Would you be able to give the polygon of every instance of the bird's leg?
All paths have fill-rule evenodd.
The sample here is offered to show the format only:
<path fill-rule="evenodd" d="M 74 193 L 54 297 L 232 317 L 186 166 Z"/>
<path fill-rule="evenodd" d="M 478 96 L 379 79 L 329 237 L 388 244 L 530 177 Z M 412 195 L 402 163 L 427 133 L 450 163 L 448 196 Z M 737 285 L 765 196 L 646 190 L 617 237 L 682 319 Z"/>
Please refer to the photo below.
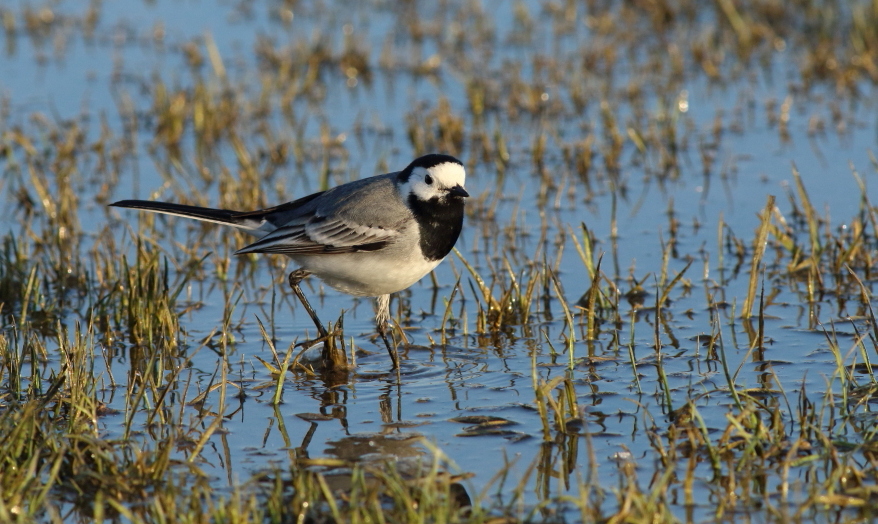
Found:
<path fill-rule="evenodd" d="M 314 310 L 302 291 L 299 285 L 303 279 L 310 275 L 310 272 L 300 267 L 289 274 L 289 283 L 293 291 L 296 295 L 311 318 L 315 325 L 321 338 L 325 339 L 328 337 L 328 333 L 317 316 Z"/>
<path fill-rule="evenodd" d="M 399 369 L 398 356 L 395 346 L 390 344 L 387 336 L 387 332 L 390 316 L 389 307 L 390 295 L 387 294 L 376 297 L 376 327 L 386 346 L 392 362 L 392 369 Z"/>
<path fill-rule="evenodd" d="M 289 278 L 289 282 L 292 289 L 313 321 L 317 329 L 320 336 L 319 340 L 323 341 L 322 363 L 327 371 L 344 371 L 348 369 L 346 356 L 342 345 L 341 349 L 336 346 L 325 328 L 317 316 L 301 289 L 299 283 L 311 273 L 302 267 L 290 273 Z M 341 320 L 336 328 L 341 328 Z M 315 341 L 311 341 L 307 343 L 310 344 Z"/>

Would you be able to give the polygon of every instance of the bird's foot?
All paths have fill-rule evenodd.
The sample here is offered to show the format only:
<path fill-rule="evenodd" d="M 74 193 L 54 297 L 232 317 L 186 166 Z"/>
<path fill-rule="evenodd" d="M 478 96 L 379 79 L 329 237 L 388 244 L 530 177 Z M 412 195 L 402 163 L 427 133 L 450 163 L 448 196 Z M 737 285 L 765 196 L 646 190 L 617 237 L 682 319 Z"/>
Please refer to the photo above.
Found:
<path fill-rule="evenodd" d="M 392 369 L 399 370 L 399 359 L 397 350 L 395 344 L 392 344 L 388 338 L 387 334 L 388 322 L 380 322 L 377 327 L 378 332 L 383 340 L 387 349 L 392 362 Z"/>
<path fill-rule="evenodd" d="M 302 291 L 300 285 L 301 281 L 312 273 L 302 268 L 300 268 L 291 272 L 289 276 L 289 283 L 293 291 L 312 320 L 318 331 L 319 337 L 309 342 L 308 347 L 320 342 L 323 343 L 322 361 L 326 369 L 331 370 L 343 370 L 348 368 L 347 360 L 344 349 L 338 347 L 335 343 L 335 332 L 331 335 L 323 325 L 319 318 Z M 341 328 L 341 320 L 338 326 L 339 331 Z"/>
<path fill-rule="evenodd" d="M 298 268 L 290 273 L 289 278 L 288 276 L 290 286 L 294 289 L 298 287 L 302 280 L 311 274 L 311 273 L 303 268 Z"/>

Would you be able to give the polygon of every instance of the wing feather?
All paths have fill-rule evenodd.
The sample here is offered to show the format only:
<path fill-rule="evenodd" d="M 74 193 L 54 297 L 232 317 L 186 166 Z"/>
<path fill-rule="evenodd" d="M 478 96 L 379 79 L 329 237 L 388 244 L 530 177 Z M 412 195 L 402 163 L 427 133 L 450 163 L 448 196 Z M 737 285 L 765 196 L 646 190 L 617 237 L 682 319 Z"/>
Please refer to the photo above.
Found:
<path fill-rule="evenodd" d="M 274 253 L 291 255 L 345 253 L 376 250 L 390 243 L 399 235 L 399 231 L 378 227 L 374 227 L 352 223 L 339 219 L 331 220 L 315 215 L 311 220 L 286 225 L 275 230 L 256 242 L 240 250 L 235 254 L 256 253 Z"/>
<path fill-rule="evenodd" d="M 377 250 L 393 242 L 402 234 L 404 226 L 411 217 L 411 213 L 399 199 L 394 182 L 395 172 L 338 186 L 296 206 L 279 206 L 263 216 L 266 222 L 277 227 L 254 243 L 239 250 L 236 254 L 253 253 L 278 253 L 292 256 L 299 255 L 345 253 Z"/>

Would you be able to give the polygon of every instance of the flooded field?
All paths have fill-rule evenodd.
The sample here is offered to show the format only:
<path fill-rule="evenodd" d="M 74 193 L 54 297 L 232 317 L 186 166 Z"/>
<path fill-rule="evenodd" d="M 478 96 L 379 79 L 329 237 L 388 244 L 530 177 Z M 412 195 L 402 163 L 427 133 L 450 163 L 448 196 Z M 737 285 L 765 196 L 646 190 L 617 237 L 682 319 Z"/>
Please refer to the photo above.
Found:
<path fill-rule="evenodd" d="M 0 6 L 0 393 L 0 522 L 715 522 L 861 522 L 876 518 L 878 451 L 875 380 L 870 359 L 878 357 L 878 327 L 872 307 L 878 255 L 876 192 L 878 136 L 878 7 L 870 1 L 577 2 L 560 0 L 401 2 L 196 1 L 22 2 Z M 234 255 L 253 239 L 221 226 L 107 206 L 131 198 L 240 210 L 270 207 L 352 180 L 401 169 L 426 152 L 453 154 L 467 167 L 467 214 L 457 248 L 432 274 L 391 300 L 393 335 L 402 359 L 397 373 L 375 329 L 373 300 L 345 296 L 311 277 L 303 289 L 355 368 L 327 372 L 309 343 L 318 333 L 286 282 L 295 265 L 280 255 Z"/>

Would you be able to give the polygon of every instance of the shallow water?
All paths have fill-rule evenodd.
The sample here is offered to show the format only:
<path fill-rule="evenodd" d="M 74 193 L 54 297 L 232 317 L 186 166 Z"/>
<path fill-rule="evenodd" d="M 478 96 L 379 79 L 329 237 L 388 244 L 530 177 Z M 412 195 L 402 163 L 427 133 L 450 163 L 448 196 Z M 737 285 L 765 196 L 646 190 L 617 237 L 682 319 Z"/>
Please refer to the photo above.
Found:
<path fill-rule="evenodd" d="M 676 106 L 665 108 L 654 92 L 641 100 L 649 113 L 675 120 L 680 151 L 675 173 L 657 178 L 662 163 L 654 149 L 638 156 L 634 140 L 625 141 L 620 172 L 607 171 L 598 157 L 587 183 L 565 165 L 563 147 L 590 135 L 603 144 L 599 98 L 589 97 L 584 111 L 544 112 L 515 119 L 491 112 L 486 126 L 505 135 L 511 158 L 504 174 L 465 148 L 461 155 L 472 161 L 466 188 L 473 196 L 459 251 L 490 282 L 492 270 L 504 273 L 504 253 L 520 278 L 531 263 L 548 262 L 556 271 L 566 301 L 574 305 L 590 287 L 589 275 L 570 238 L 585 223 L 603 257 L 601 270 L 626 293 L 635 278 L 648 290 L 641 312 L 621 311 L 621 326 L 603 325 L 599 339 L 587 342 L 578 311 L 572 378 L 584 419 L 580 431 L 544 446 L 540 417 L 535 409 L 532 364 L 543 381 L 563 374 L 571 357 L 564 350 L 569 333 L 557 295 L 545 281 L 528 322 L 478 334 L 475 320 L 479 305 L 463 263 L 453 255 L 436 272 L 437 290 L 428 277 L 391 304 L 397 314 L 402 309 L 411 347 L 404 350 L 400 382 L 390 369 L 385 351 L 373 338 L 372 304 L 339 294 L 315 281 L 306 289 L 325 322 L 344 310 L 345 339 L 371 355 L 357 355 L 357 370 L 338 384 L 296 373 L 285 381 L 282 405 L 273 406 L 274 379 L 256 357 L 271 359 L 256 319 L 263 321 L 282 355 L 289 344 L 315 334 L 313 326 L 284 288 L 280 264 L 258 263 L 251 277 L 216 283 L 215 257 L 229 256 L 237 239 L 179 221 L 157 221 L 168 232 L 159 245 L 182 264 L 185 246 L 203 238 L 215 253 L 184 291 L 183 303 L 198 304 L 182 316 L 184 352 L 192 361 L 172 408 L 178 409 L 214 383 L 222 358 L 199 342 L 222 324 L 226 301 L 244 294 L 233 313 L 228 378 L 242 389 L 226 388 L 227 420 L 204 452 L 201 466 L 223 487 L 274 465 L 284 468 L 291 456 L 402 461 L 428 453 L 422 436 L 464 471 L 477 473 L 467 484 L 472 493 L 507 495 L 516 485 L 492 486 L 492 476 L 511 460 L 512 480 L 540 461 L 556 471 L 550 490 L 561 495 L 578 474 L 594 468 L 607 489 L 619 484 L 619 463 L 631 456 L 643 480 L 656 473 L 659 460 L 648 434 L 670 424 L 653 350 L 658 330 L 672 406 L 678 408 L 694 398 L 708 431 L 722 431 L 732 400 L 721 364 L 696 337 L 721 328 L 727 360 L 741 388 L 781 385 L 790 400 L 804 392 L 818 403 L 838 366 L 799 289 L 779 286 L 764 325 L 770 341 L 763 352 L 750 351 L 751 333 L 729 306 L 712 319 L 708 295 L 714 292 L 740 312 L 750 268 L 734 269 L 734 256 L 717 244 L 719 219 L 749 248 L 768 194 L 776 195 L 780 214 L 791 215 L 792 165 L 796 164 L 816 210 L 832 220 L 822 227 L 837 231 L 857 215 L 861 196 L 850 166 L 862 173 L 874 201 L 875 100 L 871 93 L 840 105 L 834 130 L 832 89 L 816 86 L 807 97 L 789 95 L 798 73 L 789 50 L 719 86 L 696 75 L 681 77 L 670 90 Z M 21 34 L 11 35 L 0 69 L 0 89 L 10 108 L 4 127 L 31 126 L 34 111 L 59 120 L 104 116 L 116 134 L 124 129 L 117 101 L 130 96 L 137 111 L 149 112 L 149 98 L 139 87 L 161 77 L 169 86 L 192 87 L 180 48 L 210 33 L 236 89 L 257 93 L 260 80 L 253 49 L 260 37 L 282 44 L 313 40 L 318 32 L 337 44 L 354 35 L 374 65 L 386 45 L 399 64 L 428 62 L 457 31 L 473 31 L 482 17 L 465 18 L 475 4 L 455 5 L 437 15 L 422 7 L 422 20 L 445 19 L 447 34 L 419 45 L 406 40 L 392 7 L 371 8 L 347 2 L 297 10 L 289 26 L 281 22 L 281 4 L 104 3 L 92 38 L 84 37 L 74 21 L 61 51 L 51 50 L 60 37 L 40 45 Z M 309 147 L 305 161 L 265 183 L 267 204 L 318 189 L 323 127 L 337 142 L 332 183 L 374 174 L 378 165 L 398 170 L 415 154 L 405 122 L 421 119 L 446 98 L 454 115 L 468 115 L 467 84 L 480 64 L 487 84 L 514 70 L 528 85 L 545 85 L 543 101 L 567 103 L 576 82 L 594 96 L 599 79 L 571 77 L 553 83 L 539 61 L 572 59 L 599 36 L 585 29 L 559 36 L 540 2 L 524 2 L 536 21 L 531 44 L 498 45 L 493 52 L 469 43 L 470 58 L 444 56 L 436 76 L 420 77 L 405 69 L 374 67 L 368 87 L 362 75 L 353 82 L 338 70 L 325 71 L 321 94 L 292 103 L 299 127 L 292 131 L 279 113 L 267 120 Z M 174 184 L 156 173 L 166 158 L 150 152 L 152 124 L 147 123 L 134 135 L 141 152 L 119 170 L 109 198 L 173 198 Z M 141 217 L 132 210 L 106 210 L 90 173 L 80 172 L 83 232 L 96 236 L 108 222 L 119 243 L 129 243 Z M 656 329 L 655 284 L 661 271 L 664 245 L 672 238 L 669 209 L 679 222 L 667 271 L 671 277 L 693 260 L 684 277 L 692 287 L 675 289 Z M 841 350 L 850 351 L 856 337 L 844 318 L 855 313 L 830 297 L 813 306 L 821 326 L 836 322 Z M 122 342 L 109 364 L 120 387 L 102 387 L 108 406 L 125 413 L 124 379 L 136 367 Z M 492 19 L 495 42 L 509 42 L 516 34 L 511 4 L 504 3 Z M 463 323 L 440 345 L 444 308 L 458 277 L 462 282 L 451 309 Z M 490 415 L 511 421 L 482 435 L 457 418 Z M 531 157 L 539 129 L 546 129 L 544 172 L 554 187 L 547 189 Z M 615 85 L 620 89 L 648 72 L 622 56 Z M 189 170 L 182 181 L 215 202 L 221 189 Z M 785 137 L 766 107 L 781 104 L 792 97 Z M 709 519 L 714 503 L 706 490 L 696 496 L 695 519 Z M 88 7 L 72 1 L 52 9 L 56 16 L 80 17 Z M 107 436 L 119 437 L 124 417 L 118 414 L 101 420 Z M 234 173 L 238 161 L 227 143 L 216 158 Z M 17 231 L 19 215 L 0 219 L 3 230 Z M 635 106 L 620 108 L 616 118 L 638 120 Z M 627 355 L 632 332 L 639 387 Z M 723 132 L 711 143 L 716 115 L 723 114 Z M 815 117 L 827 122 L 824 132 L 808 134 Z M 219 406 L 219 392 L 212 392 L 204 405 Z M 192 155 L 194 138 L 186 136 L 182 148 Z M 232 261 L 232 271 L 248 266 L 248 261 Z M 0 187 L 27 185 L 8 178 Z M 709 477 L 709 463 L 697 466 Z"/>

